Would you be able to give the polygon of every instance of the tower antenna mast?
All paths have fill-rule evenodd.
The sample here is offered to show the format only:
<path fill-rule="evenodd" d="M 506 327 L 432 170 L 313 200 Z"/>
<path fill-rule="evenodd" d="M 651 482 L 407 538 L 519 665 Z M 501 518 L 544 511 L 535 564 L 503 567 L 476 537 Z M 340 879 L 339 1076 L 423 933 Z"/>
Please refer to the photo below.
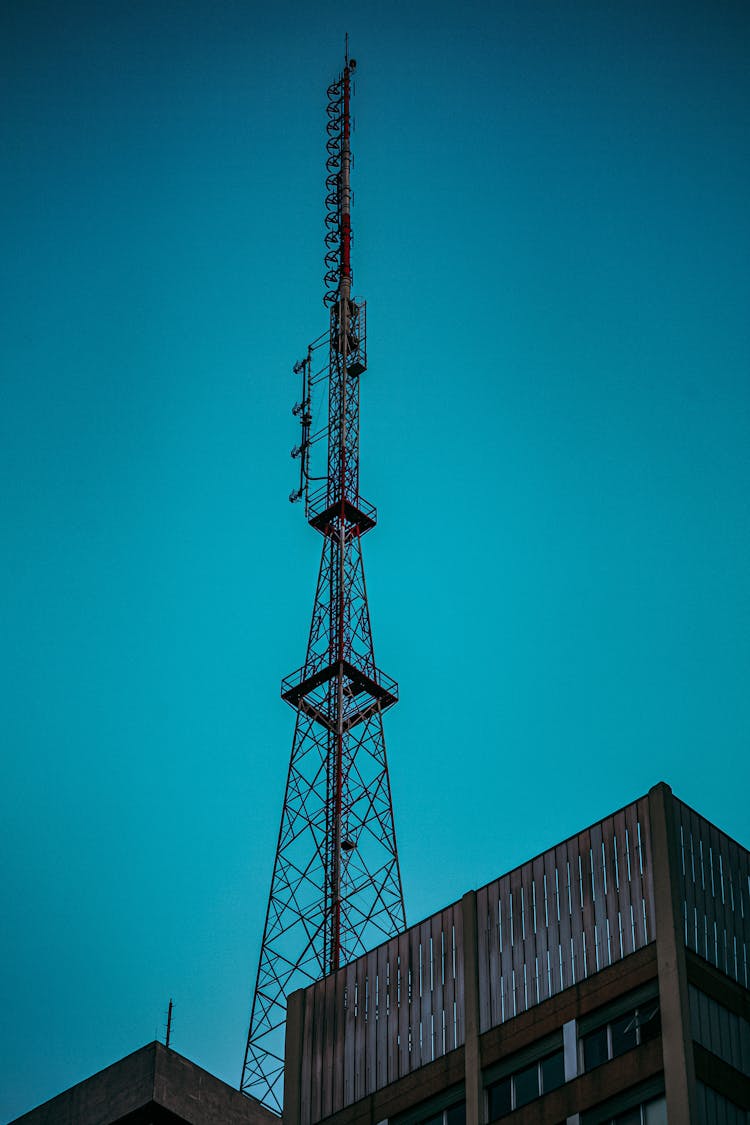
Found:
<path fill-rule="evenodd" d="M 291 454 L 300 460 L 300 486 L 289 498 L 304 501 L 307 521 L 324 538 L 305 663 L 282 682 L 282 698 L 296 710 L 296 722 L 240 1087 L 280 1114 L 282 1106 L 286 999 L 291 992 L 328 974 L 405 928 L 405 915 L 382 721 L 383 713 L 398 701 L 398 686 L 375 665 L 361 546 L 362 536 L 376 525 L 376 510 L 359 493 L 360 380 L 367 367 L 365 302 L 352 296 L 351 98 L 356 61 L 348 57 L 348 36 L 343 70 L 327 91 L 325 304 L 329 311 L 329 330 L 310 345 L 306 357 L 293 368 L 302 381 L 302 396 L 292 412 L 301 420 L 302 440 Z M 311 456 L 317 443 L 325 447 L 324 471 L 316 478 L 311 471 Z M 320 429 L 314 430 L 314 397 L 328 396 Z M 326 349 L 319 365 L 315 361 L 319 349 Z"/>

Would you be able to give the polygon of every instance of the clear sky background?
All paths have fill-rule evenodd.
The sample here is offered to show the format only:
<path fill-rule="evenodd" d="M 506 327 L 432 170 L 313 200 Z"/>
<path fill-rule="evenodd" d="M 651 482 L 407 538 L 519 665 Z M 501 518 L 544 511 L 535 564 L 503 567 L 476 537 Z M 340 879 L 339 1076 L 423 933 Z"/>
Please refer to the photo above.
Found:
<path fill-rule="evenodd" d="M 340 68 L 346 29 L 359 64 L 355 108 L 355 289 L 368 299 L 369 369 L 363 381 L 362 489 L 381 515 L 364 545 L 377 659 L 400 683 L 402 701 L 385 722 L 408 916 L 413 922 L 643 793 L 659 779 L 746 845 L 750 842 L 750 317 L 749 7 L 739 3 L 356 2 L 341 6 L 297 2 L 4 0 L 0 22 L 2 264 L 0 268 L 0 740 L 0 1011 L 0 1119 L 7 1120 L 162 1034 L 168 997 L 175 997 L 174 1048 L 238 1085 L 293 726 L 278 681 L 302 663 L 321 543 L 286 497 L 296 481 L 293 363 L 327 324 L 322 295 L 325 88 Z"/>

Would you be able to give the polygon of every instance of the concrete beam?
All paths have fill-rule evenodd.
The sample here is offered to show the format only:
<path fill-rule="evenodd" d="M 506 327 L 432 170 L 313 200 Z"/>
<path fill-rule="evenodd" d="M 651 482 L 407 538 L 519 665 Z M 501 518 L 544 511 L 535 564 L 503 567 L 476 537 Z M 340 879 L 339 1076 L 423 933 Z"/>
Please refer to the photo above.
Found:
<path fill-rule="evenodd" d="M 483 1125 L 484 1117 L 482 1076 L 480 1052 L 480 1025 L 477 916 L 476 893 L 472 890 L 463 895 L 461 904 L 463 920 L 464 1009 L 465 1040 L 464 1045 L 466 1125 Z"/>
<path fill-rule="evenodd" d="M 685 946 L 682 940 L 681 913 L 677 882 L 678 859 L 674 817 L 674 800 L 671 788 L 664 783 L 658 783 L 648 794 L 653 863 L 653 879 L 657 957 L 661 1017 L 665 1088 L 668 1120 L 690 1125 L 698 1123 L 695 1082 L 695 1070 L 690 1018 Z"/>

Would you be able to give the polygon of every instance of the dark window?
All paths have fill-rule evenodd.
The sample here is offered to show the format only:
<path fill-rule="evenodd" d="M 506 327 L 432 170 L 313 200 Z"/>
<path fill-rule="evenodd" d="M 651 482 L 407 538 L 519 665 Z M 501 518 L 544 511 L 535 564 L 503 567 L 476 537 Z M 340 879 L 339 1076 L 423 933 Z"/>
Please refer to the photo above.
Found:
<path fill-rule="evenodd" d="M 661 1025 L 658 1001 L 652 1001 L 613 1019 L 581 1038 L 584 1070 L 588 1071 L 611 1059 L 615 1058 L 634 1048 L 655 1038 L 661 1034 Z"/>
<path fill-rule="evenodd" d="M 465 1102 L 461 1101 L 452 1105 L 446 1109 L 430 1115 L 428 1118 L 421 1119 L 417 1125 L 465 1125 Z"/>
<path fill-rule="evenodd" d="M 488 1103 L 489 1121 L 491 1122 L 505 1114 L 510 1113 L 512 1108 L 511 1099 L 511 1079 L 507 1078 L 489 1087 L 488 1094 Z"/>
<path fill-rule="evenodd" d="M 488 1119 L 491 1123 L 503 1116 L 532 1102 L 543 1094 L 551 1092 L 564 1084 L 565 1080 L 563 1051 L 559 1050 L 516 1071 L 511 1075 L 487 1088 L 488 1102 Z"/>
<path fill-rule="evenodd" d="M 618 1115 L 613 1121 L 613 1125 L 641 1125 L 641 1112 L 640 1107 L 635 1107 Z"/>
<path fill-rule="evenodd" d="M 638 1025 L 641 1044 L 647 1042 L 657 1037 L 661 1034 L 661 1026 L 659 1006 L 655 1004 L 650 1007 L 646 1007 L 639 1010 L 638 1015 Z"/>
<path fill-rule="evenodd" d="M 611 1022 L 612 1050 L 612 1057 L 618 1057 L 637 1045 L 636 1028 L 636 1012 L 632 1011 Z"/>
<path fill-rule="evenodd" d="M 606 1025 L 594 1031 L 584 1037 L 583 1042 L 584 1069 L 588 1071 L 607 1061 L 608 1057 L 608 1044 L 607 1029 Z"/>
<path fill-rule="evenodd" d="M 563 1085 L 565 1081 L 563 1051 L 558 1052 L 549 1056 L 541 1061 L 541 1079 L 542 1093 L 547 1093 L 558 1088 Z"/>
<path fill-rule="evenodd" d="M 538 1062 L 514 1074 L 515 1094 L 515 1109 L 527 1104 L 539 1096 L 539 1069 Z"/>

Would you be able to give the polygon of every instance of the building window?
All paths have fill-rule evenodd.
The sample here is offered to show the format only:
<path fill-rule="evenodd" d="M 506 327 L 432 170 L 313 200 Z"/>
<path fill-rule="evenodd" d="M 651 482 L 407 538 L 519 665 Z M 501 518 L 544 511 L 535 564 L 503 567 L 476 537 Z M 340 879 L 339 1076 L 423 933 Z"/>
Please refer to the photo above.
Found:
<path fill-rule="evenodd" d="M 488 1121 L 492 1122 L 511 1112 L 528 1104 L 537 1098 L 562 1086 L 565 1080 L 564 1071 L 563 1051 L 559 1050 L 518 1070 L 487 1088 Z"/>
<path fill-rule="evenodd" d="M 513 1078 L 513 1083 L 515 1095 L 515 1108 L 520 1108 L 537 1098 L 540 1093 L 539 1064 L 533 1064 L 517 1073 Z"/>
<path fill-rule="evenodd" d="M 564 1059 L 562 1051 L 559 1051 L 541 1060 L 540 1066 L 543 1092 L 549 1092 L 562 1086 L 565 1082 Z"/>
<path fill-rule="evenodd" d="M 616 1109 L 607 1111 L 606 1107 L 596 1108 L 581 1115 L 582 1125 L 667 1125 L 666 1102 L 664 1093 L 625 1108 L 619 1108 L 623 1100 L 622 1094 L 612 1101 L 620 1103 Z"/>
<path fill-rule="evenodd" d="M 609 1060 L 609 1038 L 608 1025 L 605 1025 L 582 1037 L 583 1067 L 584 1071 L 591 1070 Z"/>
<path fill-rule="evenodd" d="M 660 1034 L 660 1020 L 658 1002 L 651 1001 L 610 1020 L 581 1037 L 582 1062 L 584 1071 L 590 1071 L 609 1060 L 617 1057 L 637 1046 L 647 1042 Z M 626 1121 L 622 1125 L 630 1125 Z"/>
<path fill-rule="evenodd" d="M 417 1125 L 465 1125 L 466 1119 L 465 1100 L 453 1104 L 447 1108 L 419 1120 Z"/>
<path fill-rule="evenodd" d="M 666 1099 L 662 1096 L 625 1111 L 608 1121 L 605 1125 L 666 1125 Z"/>
<path fill-rule="evenodd" d="M 444 1113 L 444 1120 L 443 1125 L 466 1125 L 466 1110 L 465 1101 L 461 1101 L 448 1108 Z"/>

